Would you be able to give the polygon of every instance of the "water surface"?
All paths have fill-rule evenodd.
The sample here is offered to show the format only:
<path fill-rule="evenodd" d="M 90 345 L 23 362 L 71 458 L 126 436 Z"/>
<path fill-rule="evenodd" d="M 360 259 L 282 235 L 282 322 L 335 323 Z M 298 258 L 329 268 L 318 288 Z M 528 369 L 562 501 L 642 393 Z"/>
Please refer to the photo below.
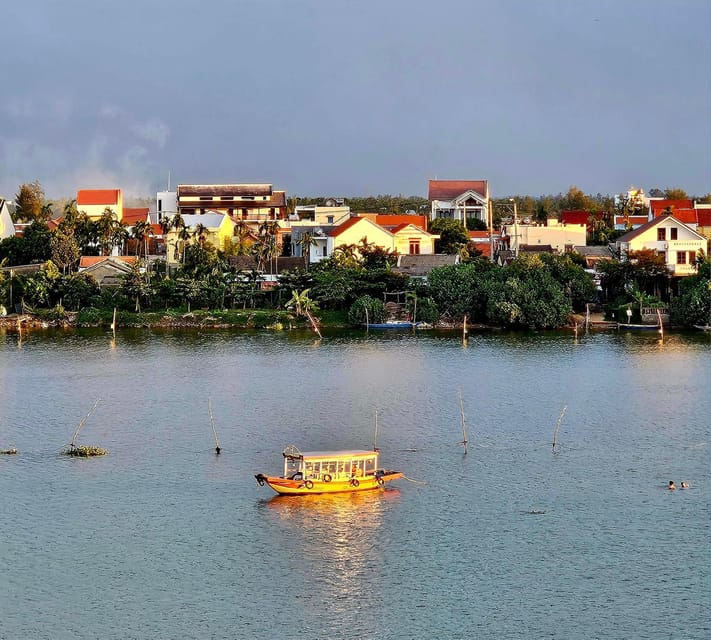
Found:
<path fill-rule="evenodd" d="M 653 336 L 597 332 L 575 340 L 567 333 L 473 335 L 465 349 L 457 335 L 330 333 L 318 342 L 308 333 L 182 332 L 121 332 L 115 342 L 101 330 L 64 333 L 0 334 L 0 448 L 18 447 L 19 456 L 0 456 L 0 558 L 0 637 L 5 638 L 407 638 L 709 638 L 710 549 L 709 470 L 711 343 L 706 335 L 671 334 L 661 343 Z M 276 498 L 253 481 L 254 473 L 279 471 L 283 446 L 292 443 L 305 450 L 372 447 L 374 410 L 379 414 L 378 444 L 384 465 L 403 470 L 409 479 L 390 484 L 388 491 L 320 498 Z M 82 460 L 59 455 L 96 398 L 103 399 L 77 440 L 110 449 L 106 458 Z M 470 442 L 468 455 L 462 455 L 458 388 L 462 389 Z M 223 454 L 215 457 L 207 408 L 210 397 Z M 564 405 L 568 405 L 555 455 L 551 450 L 553 429 Z M 669 479 L 691 482 L 690 490 L 666 491 Z"/>

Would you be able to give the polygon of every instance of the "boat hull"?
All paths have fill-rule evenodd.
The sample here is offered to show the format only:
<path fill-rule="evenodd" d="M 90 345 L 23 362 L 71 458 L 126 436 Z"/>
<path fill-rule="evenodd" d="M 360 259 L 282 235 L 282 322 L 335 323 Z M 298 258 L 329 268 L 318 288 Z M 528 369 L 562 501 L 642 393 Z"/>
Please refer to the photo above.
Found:
<path fill-rule="evenodd" d="M 266 484 L 280 495 L 306 495 L 321 494 L 344 493 L 373 490 L 383 488 L 386 482 L 404 477 L 401 472 L 388 472 L 378 477 L 370 476 L 355 478 L 334 479 L 328 482 L 321 480 L 296 480 L 288 478 L 259 475 L 255 476 L 259 484 Z"/>

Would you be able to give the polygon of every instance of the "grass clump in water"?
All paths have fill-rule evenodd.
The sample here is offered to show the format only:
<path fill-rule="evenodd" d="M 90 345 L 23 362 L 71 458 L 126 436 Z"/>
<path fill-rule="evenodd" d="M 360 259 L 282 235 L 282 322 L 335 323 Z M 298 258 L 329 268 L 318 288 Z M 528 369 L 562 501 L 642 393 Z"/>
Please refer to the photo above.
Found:
<path fill-rule="evenodd" d="M 78 457 L 91 457 L 107 455 L 109 453 L 107 449 L 92 445 L 71 445 L 65 452 L 66 455 Z"/>

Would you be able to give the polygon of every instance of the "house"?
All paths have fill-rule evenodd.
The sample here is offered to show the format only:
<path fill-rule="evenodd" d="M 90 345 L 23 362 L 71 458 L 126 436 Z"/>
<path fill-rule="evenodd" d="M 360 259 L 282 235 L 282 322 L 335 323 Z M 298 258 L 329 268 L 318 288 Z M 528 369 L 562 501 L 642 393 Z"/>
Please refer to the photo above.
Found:
<path fill-rule="evenodd" d="M 697 218 L 694 203 L 691 199 L 674 200 L 668 199 L 656 199 L 650 201 L 648 219 L 651 220 L 670 213 L 678 220 L 691 227 L 696 228 L 697 224 Z"/>
<path fill-rule="evenodd" d="M 0 240 L 10 237 L 15 236 L 15 229 L 11 215 L 8 201 L 4 199 L 0 198 Z"/>
<path fill-rule="evenodd" d="M 132 267 L 139 261 L 135 256 L 82 256 L 80 260 L 79 271 L 93 277 L 97 282 L 100 288 L 120 286 L 122 277 L 128 274 L 132 271 Z"/>
<path fill-rule="evenodd" d="M 422 255 L 411 254 L 398 256 L 397 264 L 393 267 L 393 271 L 415 278 L 426 279 L 429 274 L 433 269 L 445 266 L 452 266 L 460 263 L 459 255 L 440 254 Z"/>
<path fill-rule="evenodd" d="M 295 206 L 296 221 L 309 221 L 321 225 L 339 224 L 351 215 L 350 206 L 329 206 L 307 205 Z"/>
<path fill-rule="evenodd" d="M 567 224 L 559 222 L 557 218 L 549 218 L 545 225 L 533 224 L 509 224 L 502 226 L 502 241 L 508 240 L 508 248 L 517 253 L 522 246 L 532 247 L 539 246 L 549 246 L 558 253 L 569 251 L 575 246 L 585 246 L 587 239 L 587 229 L 586 224 Z"/>
<path fill-rule="evenodd" d="M 127 208 L 123 207 L 123 214 L 121 220 L 127 227 L 132 227 L 137 221 L 150 222 L 149 207 L 141 208 Z"/>
<path fill-rule="evenodd" d="M 595 270 L 600 262 L 607 260 L 613 260 L 615 256 L 613 251 L 609 245 L 598 245 L 594 246 L 575 246 L 573 249 L 574 252 L 580 254 L 585 259 L 585 268 Z"/>
<path fill-rule="evenodd" d="M 695 207 L 697 218 L 697 226 L 696 230 L 703 235 L 709 240 L 711 241 L 711 204 L 705 204 L 695 203 Z"/>
<path fill-rule="evenodd" d="M 687 276 L 695 274 L 697 270 L 695 260 L 700 251 L 705 251 L 707 247 L 707 241 L 705 237 L 681 221 L 671 214 L 665 214 L 649 221 L 640 227 L 620 237 L 616 242 L 616 247 L 622 259 L 627 259 L 631 252 L 649 249 L 656 251 L 658 255 L 664 255 L 667 268 L 672 276 Z"/>
<path fill-rule="evenodd" d="M 195 243 L 210 243 L 218 249 L 224 249 L 233 242 L 235 223 L 228 215 L 212 211 L 207 211 L 201 214 L 188 214 L 182 215 L 184 229 L 170 228 L 165 235 L 166 257 L 168 264 L 173 266 L 181 262 L 181 254 L 186 244 Z"/>
<path fill-rule="evenodd" d="M 435 253 L 435 241 L 441 237 L 437 234 L 432 234 L 414 224 L 408 223 L 404 223 L 388 230 L 394 235 L 394 250 L 400 255 L 431 255 Z"/>
<path fill-rule="evenodd" d="M 76 199 L 78 211 L 86 213 L 89 218 L 96 219 L 100 218 L 106 209 L 110 210 L 115 214 L 117 221 L 122 221 L 123 217 L 123 199 L 121 189 L 84 189 L 78 191 Z"/>
<path fill-rule="evenodd" d="M 256 223 L 272 220 L 285 220 L 287 210 L 286 192 L 274 190 L 272 184 L 182 184 L 177 187 L 175 204 L 178 212 L 183 216 L 204 214 L 208 211 L 226 215 L 233 219 Z M 170 203 L 168 197 L 164 194 L 166 202 Z"/>
<path fill-rule="evenodd" d="M 431 206 L 430 219 L 443 218 L 458 220 L 466 225 L 466 219 L 473 218 L 487 223 L 489 212 L 489 186 L 487 180 L 430 180 L 428 198 Z"/>

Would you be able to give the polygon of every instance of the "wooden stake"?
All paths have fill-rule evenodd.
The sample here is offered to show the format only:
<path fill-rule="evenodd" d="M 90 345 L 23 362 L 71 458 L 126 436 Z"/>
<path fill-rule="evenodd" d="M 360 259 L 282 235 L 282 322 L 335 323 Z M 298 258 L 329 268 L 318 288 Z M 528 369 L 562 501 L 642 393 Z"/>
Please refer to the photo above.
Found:
<path fill-rule="evenodd" d="M 114 339 L 116 336 L 116 306 L 113 311 L 113 318 L 112 322 L 111 327 L 113 334 Z"/>
<path fill-rule="evenodd" d="M 93 406 L 80 422 L 78 426 L 73 435 L 70 445 L 71 449 L 75 447 L 75 441 L 80 431 L 83 427 L 86 421 L 96 408 L 101 400 L 97 398 Z"/>
<path fill-rule="evenodd" d="M 463 328 L 462 341 L 464 345 L 466 345 L 467 339 L 467 314 L 465 314 L 464 317 Z"/>
<path fill-rule="evenodd" d="M 558 421 L 554 430 L 552 448 L 554 453 L 557 443 L 557 437 L 559 429 L 561 425 L 562 420 L 567 410 L 567 405 L 565 405 L 559 417 Z"/>
<path fill-rule="evenodd" d="M 308 310 L 305 310 L 306 314 L 310 321 L 315 332 L 318 334 L 319 338 L 322 338 L 322 336 L 315 321 L 313 317 Z"/>
<path fill-rule="evenodd" d="M 218 440 L 214 424 L 214 420 L 211 405 L 211 397 L 208 400 L 208 407 L 211 425 L 213 435 L 215 442 L 215 450 L 217 455 L 219 455 L 221 451 Z"/>
<path fill-rule="evenodd" d="M 378 451 L 377 444 L 378 422 L 378 413 L 376 408 L 375 415 L 374 435 L 373 440 L 373 449 L 376 453 Z"/>
<path fill-rule="evenodd" d="M 661 339 L 664 337 L 663 324 L 660 311 L 658 307 L 656 310 L 657 312 L 659 324 L 659 329 L 658 329 Z"/>
<path fill-rule="evenodd" d="M 459 395 L 459 399 L 461 418 L 462 431 L 463 435 L 463 440 L 459 444 L 463 445 L 464 449 L 464 454 L 466 455 L 468 451 L 467 447 L 468 443 L 467 437 L 465 416 L 463 406 L 463 402 L 461 389 L 460 387 L 458 391 Z"/>

